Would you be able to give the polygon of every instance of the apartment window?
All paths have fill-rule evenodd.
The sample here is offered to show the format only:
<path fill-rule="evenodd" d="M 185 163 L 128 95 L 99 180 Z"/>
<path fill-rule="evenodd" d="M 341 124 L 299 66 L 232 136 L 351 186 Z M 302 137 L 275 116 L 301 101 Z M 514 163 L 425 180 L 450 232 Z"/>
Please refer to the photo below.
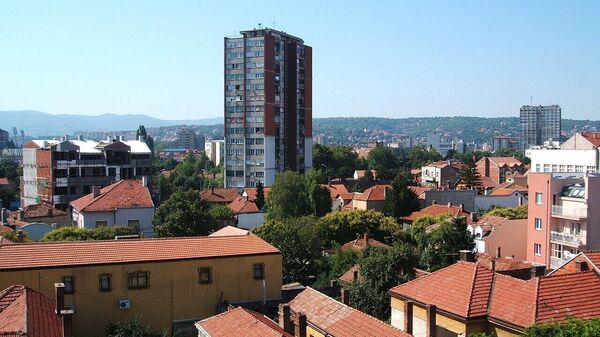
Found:
<path fill-rule="evenodd" d="M 96 228 L 101 227 L 103 227 L 108 226 L 108 222 L 105 220 L 97 220 L 99 221 L 95 221 L 95 226 Z"/>
<path fill-rule="evenodd" d="M 542 228 L 542 219 L 540 218 L 535 218 L 535 229 L 537 230 L 541 230 Z"/>
<path fill-rule="evenodd" d="M 536 195 L 536 203 L 537 205 L 541 205 L 543 201 L 543 196 L 541 192 L 536 192 L 535 197 Z"/>
<path fill-rule="evenodd" d="M 584 166 L 578 165 L 576 166 L 575 167 L 575 172 L 582 173 L 584 172 Z"/>
<path fill-rule="evenodd" d="M 534 246 L 534 254 L 537 256 L 541 256 L 542 253 L 541 244 L 535 243 Z"/>
<path fill-rule="evenodd" d="M 559 168 L 559 172 L 567 172 L 566 167 L 566 165 L 560 165 Z"/>
<path fill-rule="evenodd" d="M 66 276 L 62 277 L 62 282 L 64 285 L 64 293 L 67 294 L 73 294 L 75 291 L 75 277 L 71 276 Z"/>
<path fill-rule="evenodd" d="M 130 228 L 135 228 L 136 231 L 139 231 L 140 227 L 140 220 L 128 220 L 127 226 Z"/>
<path fill-rule="evenodd" d="M 550 165 L 548 164 L 544 164 L 543 168 L 544 170 L 544 172 L 550 172 Z"/>
<path fill-rule="evenodd" d="M 265 278 L 264 271 L 265 267 L 263 263 L 258 263 L 253 265 L 253 278 L 256 280 L 261 280 Z"/>
<path fill-rule="evenodd" d="M 111 278 L 111 274 L 100 274 L 99 277 L 99 291 L 102 292 L 110 292 L 112 289 Z"/>
<path fill-rule="evenodd" d="M 210 267 L 201 267 L 198 269 L 199 277 L 199 284 L 208 284 L 212 283 L 212 268 Z"/>
<path fill-rule="evenodd" d="M 588 166 L 587 169 L 587 173 L 596 173 L 596 167 L 594 166 Z"/>
<path fill-rule="evenodd" d="M 540 168 L 540 164 L 536 164 L 536 167 L 535 172 L 541 172 Z"/>
<path fill-rule="evenodd" d="M 149 272 L 143 271 L 139 271 L 137 272 L 132 272 L 127 274 L 127 279 L 128 289 L 144 289 L 149 288 Z"/>

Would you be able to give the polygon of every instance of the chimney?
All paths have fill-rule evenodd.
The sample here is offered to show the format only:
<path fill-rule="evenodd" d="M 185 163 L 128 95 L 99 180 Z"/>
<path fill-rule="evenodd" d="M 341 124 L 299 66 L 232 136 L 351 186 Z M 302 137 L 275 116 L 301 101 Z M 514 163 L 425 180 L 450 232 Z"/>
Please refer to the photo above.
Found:
<path fill-rule="evenodd" d="M 18 210 L 17 213 L 17 219 L 20 221 L 24 221 L 24 211 L 22 210 Z"/>
<path fill-rule="evenodd" d="M 293 333 L 293 326 L 291 320 L 291 310 L 288 304 L 279 304 L 279 326 L 284 330 L 289 333 Z"/>
<path fill-rule="evenodd" d="M 16 231 L 16 242 L 21 243 L 25 241 L 25 235 L 23 231 L 23 230 L 20 229 Z"/>
<path fill-rule="evenodd" d="M 297 321 L 295 325 L 295 329 L 294 336 L 297 337 L 306 337 L 307 324 L 307 320 L 306 315 L 302 313 L 298 313 L 297 320 Z"/>
<path fill-rule="evenodd" d="M 469 250 L 459 250 L 459 259 L 460 261 L 471 262 L 475 262 L 475 256 L 473 252 Z"/>
<path fill-rule="evenodd" d="M 404 331 L 408 334 L 412 335 L 413 333 L 413 310 L 414 302 L 410 301 L 406 301 L 404 304 L 404 322 L 403 327 L 404 325 Z"/>
<path fill-rule="evenodd" d="M 147 176 L 143 176 L 142 179 L 142 185 L 145 187 L 149 186 L 148 185 L 148 178 Z"/>
<path fill-rule="evenodd" d="M 212 184 L 210 187 L 211 194 L 214 194 L 214 187 Z"/>
<path fill-rule="evenodd" d="M 50 206 L 47 210 L 47 215 L 48 217 L 52 217 L 53 213 L 53 208 Z"/>
<path fill-rule="evenodd" d="M 353 281 L 357 281 L 358 279 L 359 274 L 358 270 L 354 270 L 356 271 L 353 271 Z"/>
<path fill-rule="evenodd" d="M 92 186 L 92 191 L 94 199 L 95 198 L 99 196 L 100 194 L 100 188 L 101 190 L 100 186 Z"/>
<path fill-rule="evenodd" d="M 501 248 L 499 245 L 496 250 L 496 258 L 501 258 Z"/>
<path fill-rule="evenodd" d="M 470 214 L 470 218 L 471 222 L 475 223 L 476 222 L 478 221 L 478 213 L 476 212 L 471 212 Z"/>
<path fill-rule="evenodd" d="M 342 288 L 341 289 L 341 302 L 346 305 L 349 305 L 349 296 L 350 292 L 348 289 Z"/>
<path fill-rule="evenodd" d="M 365 233 L 364 236 L 364 241 L 365 245 L 368 245 L 369 241 L 369 237 L 368 233 Z"/>
<path fill-rule="evenodd" d="M 452 207 L 453 205 L 453 203 L 452 202 L 448 202 L 447 205 L 448 207 Z"/>
<path fill-rule="evenodd" d="M 55 313 L 59 315 L 60 315 L 63 310 L 65 310 L 64 299 L 64 293 L 65 287 L 64 283 L 56 283 L 54 284 L 55 288 Z"/>
<path fill-rule="evenodd" d="M 434 205 L 438 204 L 437 203 L 437 201 L 436 200 L 432 200 L 431 204 Z"/>
<path fill-rule="evenodd" d="M 426 324 L 426 331 L 425 336 L 428 337 L 435 337 L 436 335 L 436 306 L 434 305 L 427 305 L 426 310 L 427 321 Z"/>
<path fill-rule="evenodd" d="M 62 336 L 65 337 L 73 337 L 72 324 L 72 317 L 73 311 L 65 308 L 64 299 L 64 283 L 55 283 L 55 312 L 58 316 L 62 318 L 63 327 Z"/>
<path fill-rule="evenodd" d="M 491 261 L 491 269 L 492 271 L 496 271 L 496 261 L 497 260 L 493 259 Z"/>
<path fill-rule="evenodd" d="M 588 271 L 589 269 L 589 267 L 586 261 L 577 261 L 576 264 L 576 269 L 581 272 L 584 271 Z"/>

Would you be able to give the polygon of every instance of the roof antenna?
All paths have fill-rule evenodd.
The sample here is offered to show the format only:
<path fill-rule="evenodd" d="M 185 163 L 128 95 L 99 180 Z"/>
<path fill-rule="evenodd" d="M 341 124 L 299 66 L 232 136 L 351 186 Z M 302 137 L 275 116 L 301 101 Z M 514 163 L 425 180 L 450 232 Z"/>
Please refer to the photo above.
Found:
<path fill-rule="evenodd" d="M 534 97 L 530 96 L 531 106 L 533 106 L 533 98 Z"/>
<path fill-rule="evenodd" d="M 259 30 L 260 29 L 262 29 L 262 23 L 258 23 Z"/>
<path fill-rule="evenodd" d="M 273 29 L 275 29 L 276 21 L 273 21 L 272 24 Z"/>

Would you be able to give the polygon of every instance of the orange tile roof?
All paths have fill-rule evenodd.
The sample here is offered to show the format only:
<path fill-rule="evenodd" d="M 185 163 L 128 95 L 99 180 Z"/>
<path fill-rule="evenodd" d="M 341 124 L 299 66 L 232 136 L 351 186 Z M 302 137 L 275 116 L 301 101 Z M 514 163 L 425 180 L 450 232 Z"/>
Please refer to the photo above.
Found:
<path fill-rule="evenodd" d="M 153 239 L 91 241 L 17 244 L 5 245 L 0 246 L 0 270 L 23 269 L 104 264 L 113 264 L 210 258 L 267 254 L 281 254 L 276 248 L 254 235 L 244 235 L 242 236 L 212 237 L 188 237 Z"/>
<path fill-rule="evenodd" d="M 239 195 L 238 191 L 234 188 L 209 188 L 204 190 L 200 191 L 200 198 L 210 203 L 230 203 L 236 199 Z"/>
<path fill-rule="evenodd" d="M 391 295 L 410 299 L 420 303 L 436 305 L 438 309 L 466 318 L 478 317 L 486 314 L 488 301 L 491 288 L 493 275 L 492 271 L 478 264 L 460 261 L 450 266 L 395 287 L 390 290 Z"/>
<path fill-rule="evenodd" d="M 244 192 L 245 192 L 249 200 L 255 200 L 257 195 L 257 189 L 255 188 L 244 188 Z M 263 190 L 265 198 L 266 198 L 270 190 L 270 188 L 268 187 L 264 187 Z"/>
<path fill-rule="evenodd" d="M 344 283 L 351 284 L 354 280 L 354 272 L 356 272 L 359 274 L 356 276 L 360 276 L 360 266 L 357 264 L 353 266 L 338 278 L 338 280 Z"/>
<path fill-rule="evenodd" d="M 467 216 L 467 220 L 469 213 L 462 210 L 460 206 L 452 206 L 436 204 L 433 204 L 420 210 L 414 212 L 407 216 L 402 218 L 403 220 L 410 221 L 414 221 L 420 217 L 425 215 L 436 216 L 445 213 L 450 213 L 453 217 L 462 216 Z"/>
<path fill-rule="evenodd" d="M 598 147 L 600 147 L 600 133 L 598 132 L 582 132 L 581 135 L 587 140 L 595 146 Z"/>
<path fill-rule="evenodd" d="M 339 248 L 342 250 L 346 250 L 361 251 L 369 246 L 378 247 L 390 248 L 391 247 L 379 241 L 369 237 L 366 233 L 364 236 L 351 241 L 346 243 Z"/>
<path fill-rule="evenodd" d="M 288 303 L 292 311 L 297 313 L 301 312 L 305 314 L 309 325 L 313 325 L 333 336 L 340 337 L 379 337 L 383 336 L 390 337 L 408 337 L 410 335 L 390 325 L 362 312 L 335 300 L 309 287 L 308 287 Z"/>
<path fill-rule="evenodd" d="M 134 208 L 154 208 L 154 204 L 151 197 L 148 187 L 144 185 L 141 180 L 123 179 L 108 186 L 101 189 L 99 196 L 95 197 L 93 192 L 71 202 L 70 205 L 76 210 L 80 212 L 101 212 L 114 211 L 115 209 Z"/>
<path fill-rule="evenodd" d="M 492 320 L 498 320 L 512 324 L 524 329 L 532 325 L 552 321 L 564 322 L 571 316 L 583 319 L 590 319 L 600 316 L 600 306 L 597 299 L 600 294 L 600 277 L 593 271 L 588 271 L 577 273 L 545 276 L 525 281 L 503 275 L 497 273 L 490 305 L 489 316 Z"/>
<path fill-rule="evenodd" d="M 321 184 L 321 186 L 327 189 L 330 193 L 330 195 L 332 199 L 336 199 L 339 195 L 348 193 L 348 191 L 346 187 L 343 183 L 332 183 L 330 184 Z"/>
<path fill-rule="evenodd" d="M 596 266 L 596 268 L 600 269 L 600 251 L 587 251 L 589 252 L 584 252 L 581 254 L 585 255 L 586 258 Z"/>
<path fill-rule="evenodd" d="M 518 159 L 514 157 L 487 157 L 490 161 L 495 163 L 499 166 L 507 166 L 511 167 L 518 166 L 523 166 L 523 163 Z M 484 158 L 480 159 L 484 161 Z"/>
<path fill-rule="evenodd" d="M 255 202 L 246 197 L 238 196 L 232 202 L 228 204 L 229 209 L 235 214 L 252 213 L 257 213 L 260 211 L 257 206 Z"/>
<path fill-rule="evenodd" d="M 478 220 L 476 224 L 474 224 L 475 227 L 479 226 L 483 229 L 482 230 L 486 232 L 490 232 L 506 223 L 509 219 L 504 217 L 497 216 L 486 214 L 484 214 L 482 218 Z"/>
<path fill-rule="evenodd" d="M 529 269 L 534 265 L 529 262 L 513 258 L 507 257 L 503 257 L 497 258 L 493 255 L 486 253 L 478 253 L 477 256 L 477 262 L 483 266 L 491 270 L 492 268 L 492 261 L 495 261 L 495 271 L 504 271 L 525 269 Z"/>
<path fill-rule="evenodd" d="M 367 189 L 362 193 L 357 193 L 354 197 L 355 200 L 364 201 L 385 201 L 385 190 L 392 186 L 389 184 L 379 184 L 371 187 Z"/>
<path fill-rule="evenodd" d="M 55 307 L 54 300 L 49 297 L 22 285 L 13 285 L 0 292 L 0 336 L 53 337 L 63 337 L 62 333 L 63 327 L 62 320 L 55 312 Z"/>
<path fill-rule="evenodd" d="M 245 235 L 249 235 L 249 231 L 236 227 L 230 226 L 226 226 L 210 234 L 209 237 L 222 236 L 234 236 Z"/>
<path fill-rule="evenodd" d="M 528 192 L 528 186 L 520 185 L 519 183 L 515 182 L 510 182 L 506 181 L 496 186 L 498 187 L 494 190 L 501 189 L 506 189 L 515 190 L 525 194 L 529 193 Z M 492 195 L 494 195 L 493 192 Z"/>
<path fill-rule="evenodd" d="M 484 176 L 481 176 L 480 179 L 480 186 L 487 189 L 488 188 L 494 188 L 498 186 L 498 185 L 492 178 Z"/>
<path fill-rule="evenodd" d="M 248 309 L 239 307 L 205 319 L 196 323 L 197 327 L 205 331 L 211 337 L 237 337 L 241 336 L 252 337 L 290 337 L 294 336 L 286 332 L 273 321 L 265 316 Z"/>
<path fill-rule="evenodd" d="M 441 161 L 433 162 L 423 166 L 425 167 L 429 167 L 444 168 L 449 166 L 454 169 L 457 170 L 464 170 L 466 167 L 466 165 L 457 160 L 443 160 Z"/>
<path fill-rule="evenodd" d="M 518 192 L 516 189 L 506 188 L 495 188 L 491 194 L 493 196 L 511 196 L 513 193 Z"/>
<path fill-rule="evenodd" d="M 3 177 L 1 178 L 0 179 L 0 186 L 8 186 L 13 184 L 8 178 L 4 177 Z"/>

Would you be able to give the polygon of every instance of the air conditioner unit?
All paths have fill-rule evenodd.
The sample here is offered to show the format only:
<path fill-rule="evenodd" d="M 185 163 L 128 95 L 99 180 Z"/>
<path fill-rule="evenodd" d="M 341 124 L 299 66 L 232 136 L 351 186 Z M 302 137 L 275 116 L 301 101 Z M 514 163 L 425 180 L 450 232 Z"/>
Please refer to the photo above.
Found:
<path fill-rule="evenodd" d="M 120 299 L 118 303 L 119 305 L 119 309 L 129 309 L 130 307 L 130 301 L 127 299 Z"/>

